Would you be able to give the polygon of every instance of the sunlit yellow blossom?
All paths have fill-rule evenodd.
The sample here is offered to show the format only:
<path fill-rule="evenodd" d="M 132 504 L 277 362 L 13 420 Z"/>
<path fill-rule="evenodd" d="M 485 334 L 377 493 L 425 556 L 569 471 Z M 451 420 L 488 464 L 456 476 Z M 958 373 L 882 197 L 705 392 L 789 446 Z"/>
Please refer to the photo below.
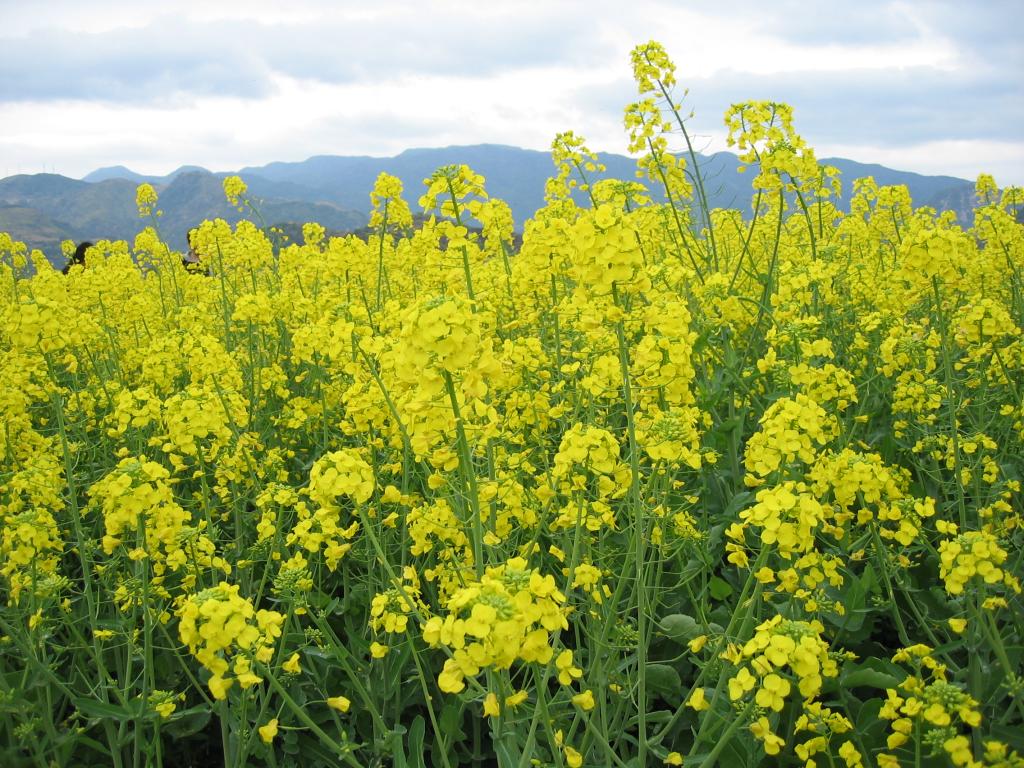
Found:
<path fill-rule="evenodd" d="M 223 186 L 224 193 L 229 203 L 236 206 L 239 204 L 241 198 L 245 196 L 248 190 L 244 181 L 238 175 L 224 177 Z"/>
<path fill-rule="evenodd" d="M 687 700 L 686 705 L 698 712 L 710 708 L 710 703 L 706 700 L 704 688 L 696 688 Z"/>
<path fill-rule="evenodd" d="M 785 744 L 785 741 L 772 731 L 769 722 L 766 717 L 761 717 L 749 726 L 751 731 L 758 740 L 762 742 L 766 754 L 771 755 L 775 755 L 779 753 L 781 749 Z"/>
<path fill-rule="evenodd" d="M 566 650 L 560 653 L 556 659 L 556 667 L 558 670 L 558 680 L 563 685 L 569 685 L 574 680 L 582 677 L 582 670 L 573 665 L 572 651 Z"/>
<path fill-rule="evenodd" d="M 329 707 L 346 714 L 350 709 L 351 703 L 349 699 L 343 696 L 337 696 L 333 697 L 330 697 L 326 700 Z"/>
<path fill-rule="evenodd" d="M 497 717 L 500 713 L 500 705 L 497 696 L 493 692 L 489 692 L 485 698 L 483 705 L 483 712 L 486 717 Z"/>
<path fill-rule="evenodd" d="M 259 727 L 258 730 L 260 737 L 263 742 L 268 744 L 272 742 L 277 735 L 278 731 L 278 722 L 277 717 L 269 721 L 264 725 Z"/>
<path fill-rule="evenodd" d="M 157 194 L 153 186 L 149 183 L 143 183 L 138 186 L 136 192 L 136 204 L 139 216 L 142 217 L 148 216 L 153 213 L 154 207 L 157 202 Z"/>
<path fill-rule="evenodd" d="M 588 711 L 594 708 L 596 704 L 592 691 L 589 689 L 573 696 L 572 699 L 573 704 L 586 711 Z"/>

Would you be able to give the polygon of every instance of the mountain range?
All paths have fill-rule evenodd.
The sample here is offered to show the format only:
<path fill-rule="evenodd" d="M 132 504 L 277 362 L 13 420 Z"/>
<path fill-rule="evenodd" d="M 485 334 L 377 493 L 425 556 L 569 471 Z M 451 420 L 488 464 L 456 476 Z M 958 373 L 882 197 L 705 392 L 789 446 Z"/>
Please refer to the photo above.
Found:
<path fill-rule="evenodd" d="M 218 174 L 197 166 L 184 166 L 165 176 L 144 176 L 122 166 L 101 168 L 78 180 L 54 174 L 18 175 L 0 179 L 0 230 L 45 252 L 57 264 L 61 264 L 60 240 L 132 239 L 150 221 L 137 217 L 134 191 L 144 181 L 156 186 L 163 215 L 158 220 L 161 235 L 173 248 L 184 249 L 187 230 L 204 219 L 220 217 L 232 223 L 245 216 L 227 203 L 221 187 L 224 176 L 241 175 L 267 224 L 280 225 L 316 221 L 331 230 L 352 231 L 366 225 L 370 208 L 369 194 L 379 173 L 387 172 L 403 180 L 406 199 L 414 210 L 425 180 L 440 166 L 465 163 L 485 177 L 488 193 L 509 203 L 519 228 L 543 203 L 545 180 L 555 172 L 549 153 L 501 145 L 485 144 L 428 149 L 411 149 L 393 157 L 343 156 L 316 156 L 300 162 L 278 162 Z M 842 173 L 844 198 L 855 179 L 871 175 L 879 185 L 906 184 L 916 205 L 929 205 L 939 210 L 955 210 L 962 223 L 968 224 L 974 183 L 951 176 L 927 176 L 839 158 L 825 158 L 821 162 L 837 167 Z M 738 174 L 739 159 L 731 153 L 722 152 L 699 157 L 711 206 L 749 208 L 751 172 Z M 635 160 L 626 156 L 601 153 L 599 159 L 607 171 L 595 178 L 635 179 Z"/>

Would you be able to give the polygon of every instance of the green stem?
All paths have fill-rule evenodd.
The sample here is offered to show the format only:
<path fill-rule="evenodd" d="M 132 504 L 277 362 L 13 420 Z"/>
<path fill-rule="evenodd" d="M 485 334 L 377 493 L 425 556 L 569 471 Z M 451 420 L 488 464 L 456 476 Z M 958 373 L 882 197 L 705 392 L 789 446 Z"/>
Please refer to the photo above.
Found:
<path fill-rule="evenodd" d="M 325 745 L 339 756 L 347 764 L 356 768 L 364 768 L 361 764 L 353 758 L 350 747 L 340 745 L 325 732 L 309 716 L 303 707 L 296 703 L 268 668 L 265 673 L 273 689 L 280 695 L 286 706 L 290 709 L 294 716 L 315 734 Z"/>
<path fill-rule="evenodd" d="M 733 738 L 740 727 L 746 723 L 748 716 L 754 705 L 752 700 L 745 708 L 741 714 L 735 717 L 726 730 L 718 740 L 712 750 L 700 764 L 700 768 L 711 768 L 716 762 L 720 754 Z"/>
<path fill-rule="evenodd" d="M 648 593 L 645 580 L 646 554 L 646 543 L 649 537 L 647 522 L 640 496 L 639 483 L 640 479 L 639 452 L 636 434 L 630 372 L 630 363 L 628 347 L 625 336 L 624 323 L 621 319 L 616 324 L 623 398 L 626 415 L 630 465 L 630 487 L 629 492 L 633 515 L 633 534 L 635 576 L 634 593 L 636 601 L 638 637 L 637 649 L 638 681 L 637 695 L 638 703 L 638 762 L 644 766 L 647 754 L 647 725 L 646 674 L 648 643 L 647 614 L 646 600 Z M 613 282 L 613 294 L 616 305 L 622 309 L 616 287 Z"/>
<path fill-rule="evenodd" d="M 459 469 L 464 481 L 465 491 L 469 499 L 468 513 L 472 518 L 470 532 L 474 555 L 476 575 L 478 579 L 483 576 L 483 531 L 476 475 L 455 388 L 453 379 L 449 371 L 445 370 L 443 376 L 456 424 L 457 442 L 460 456 Z"/>

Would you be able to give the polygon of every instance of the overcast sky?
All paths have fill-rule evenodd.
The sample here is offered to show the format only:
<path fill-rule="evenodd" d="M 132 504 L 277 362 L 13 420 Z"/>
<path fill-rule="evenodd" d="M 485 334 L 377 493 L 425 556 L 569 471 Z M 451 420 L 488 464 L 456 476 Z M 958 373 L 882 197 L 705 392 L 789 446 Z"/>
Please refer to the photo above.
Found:
<path fill-rule="evenodd" d="M 993 173 L 1000 184 L 1024 184 L 1024 50 L 1020 35 L 1022 0 L 889 1 L 725 0 L 455 1 L 202 0 L 179 2 L 136 0 L 0 0 L 0 175 L 49 171 L 79 177 L 98 167 L 121 164 L 143 173 L 166 173 L 185 163 L 223 170 L 325 154 L 393 155 L 408 148 L 489 142 L 546 150 L 556 132 L 571 129 L 585 136 L 593 149 L 625 154 L 622 107 L 636 98 L 629 61 L 631 47 L 652 38 L 662 42 L 677 65 L 677 76 L 695 116 L 690 124 L 705 150 L 725 149 L 722 115 L 730 103 L 750 99 L 784 100 L 795 107 L 796 127 L 822 157 L 839 156 L 925 173 L 944 173 L 973 179 L 981 171 Z"/>

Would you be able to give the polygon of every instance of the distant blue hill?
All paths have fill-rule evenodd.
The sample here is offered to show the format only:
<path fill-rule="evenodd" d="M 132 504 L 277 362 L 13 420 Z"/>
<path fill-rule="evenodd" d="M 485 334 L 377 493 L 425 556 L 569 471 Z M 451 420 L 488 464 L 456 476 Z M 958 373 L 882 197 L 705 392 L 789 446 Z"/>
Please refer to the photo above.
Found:
<path fill-rule="evenodd" d="M 136 185 L 151 179 L 125 169 L 105 169 L 97 175 L 103 180 L 88 182 L 53 174 L 21 175 L 0 179 L 0 232 L 8 232 L 15 238 L 43 251 L 55 265 L 61 266 L 60 240 L 133 239 L 151 220 L 139 218 L 135 202 Z M 221 177 L 203 169 L 184 169 L 167 176 L 152 179 L 159 192 L 159 208 L 163 213 L 159 220 L 161 235 L 175 250 L 185 249 L 187 231 L 207 218 L 222 218 L 233 223 L 244 216 L 225 200 Z M 259 197 L 261 213 L 269 224 L 316 221 L 333 230 L 350 231 L 366 225 L 366 213 L 343 208 L 327 200 L 308 200 L 290 193 L 289 185 L 253 179 L 253 194 Z"/>
<path fill-rule="evenodd" d="M 246 180 L 253 194 L 314 202 L 326 201 L 354 211 L 369 212 L 369 193 L 381 171 L 398 177 L 404 183 L 406 200 L 414 207 L 423 190 L 422 181 L 443 165 L 465 163 L 484 176 L 489 193 L 508 202 L 519 226 L 543 205 L 544 183 L 555 172 L 550 153 L 495 144 L 410 149 L 392 157 L 322 155 L 295 162 L 274 162 L 261 166 L 248 166 L 236 172 Z M 916 205 L 930 205 L 944 211 L 973 188 L 973 182 L 950 176 L 929 176 L 841 158 L 825 158 L 821 162 L 836 166 L 841 171 L 845 199 L 855 179 L 871 175 L 879 185 L 906 184 Z M 751 173 L 738 174 L 739 158 L 727 151 L 699 157 L 712 207 L 749 208 Z M 87 182 L 117 177 L 166 185 L 181 173 L 197 170 L 188 165 L 162 177 L 140 175 L 120 166 L 97 170 L 83 178 Z M 603 153 L 598 156 L 608 169 L 601 177 L 635 179 L 635 160 L 627 156 Z M 958 215 L 968 213 L 957 208 Z"/>
<path fill-rule="evenodd" d="M 156 176 L 139 174 L 122 165 L 116 165 L 95 170 L 83 177 L 82 181 L 91 182 L 98 182 L 113 179 L 125 179 L 139 184 L 146 182 L 157 184 L 167 184 L 182 173 L 199 172 L 209 173 L 206 169 L 199 166 L 182 166 L 166 176 Z"/>
<path fill-rule="evenodd" d="M 383 170 L 403 180 L 407 200 L 414 205 L 423 190 L 422 181 L 438 167 L 450 164 L 465 163 L 484 176 L 489 194 L 509 202 L 519 226 L 543 205 L 544 183 L 555 172 L 549 153 L 501 145 L 483 144 L 429 149 L 411 149 L 393 157 L 339 156 L 316 156 L 300 162 L 275 162 L 263 166 L 243 168 L 240 173 L 244 178 L 251 176 L 308 190 L 309 199 L 327 199 L 343 207 L 366 211 L 369 207 L 369 193 L 378 174 Z M 972 181 L 949 176 L 928 176 L 840 158 L 829 158 L 821 161 L 836 166 L 841 171 L 845 199 L 851 189 L 853 180 L 871 175 L 879 185 L 906 184 L 916 205 L 931 205 L 943 210 L 948 207 L 944 200 L 960 199 L 965 191 L 974 190 Z M 732 153 L 722 152 L 699 157 L 711 206 L 748 209 L 751 199 L 751 173 L 738 174 L 739 159 Z M 598 158 L 607 168 L 604 178 L 635 179 L 635 160 L 626 156 L 602 153 Z M 960 217 L 968 211 L 957 210 Z"/>
<path fill-rule="evenodd" d="M 165 237 L 176 249 L 184 246 L 185 232 L 204 218 L 221 217 L 234 222 L 240 216 L 224 199 L 220 183 L 225 176 L 237 173 L 247 182 L 251 194 L 260 200 L 263 216 L 270 224 L 315 221 L 338 231 L 351 231 L 365 225 L 370 207 L 369 194 L 378 175 L 383 171 L 402 179 L 406 199 L 415 210 L 424 188 L 422 182 L 441 166 L 465 163 L 484 176 L 489 193 L 508 202 L 519 227 L 543 205 L 545 183 L 555 170 L 549 153 L 496 144 L 409 149 L 393 157 L 347 156 L 316 156 L 300 162 L 274 162 L 230 172 L 212 172 L 197 166 L 184 166 L 164 176 L 143 175 L 121 165 L 98 169 L 78 180 L 52 174 L 19 175 L 0 180 L 0 228 L 53 256 L 58 252 L 61 237 L 132 239 L 145 223 L 138 221 L 133 197 L 138 183 L 149 182 L 158 188 L 164 216 L 160 222 Z M 951 176 L 930 176 L 839 158 L 821 160 L 841 170 L 845 200 L 854 180 L 871 175 L 879 185 L 906 184 L 916 205 L 956 211 L 961 222 L 969 225 L 974 183 Z M 751 203 L 751 173 L 738 174 L 739 160 L 734 154 L 723 152 L 699 157 L 711 206 L 748 210 Z M 597 178 L 635 179 L 635 160 L 629 157 L 602 153 L 598 157 L 608 170 Z"/>

